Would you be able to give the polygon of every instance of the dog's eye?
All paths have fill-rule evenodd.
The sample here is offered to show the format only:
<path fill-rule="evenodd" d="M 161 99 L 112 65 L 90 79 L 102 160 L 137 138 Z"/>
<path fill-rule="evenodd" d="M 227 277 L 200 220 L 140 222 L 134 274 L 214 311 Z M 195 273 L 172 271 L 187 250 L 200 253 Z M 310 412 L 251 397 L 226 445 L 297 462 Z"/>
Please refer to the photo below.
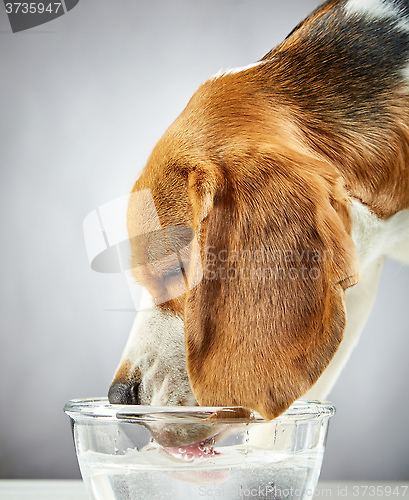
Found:
<path fill-rule="evenodd" d="M 165 278 L 169 278 L 178 277 L 182 275 L 182 268 L 181 266 L 177 266 L 177 267 L 172 268 L 163 272 L 162 277 Z"/>

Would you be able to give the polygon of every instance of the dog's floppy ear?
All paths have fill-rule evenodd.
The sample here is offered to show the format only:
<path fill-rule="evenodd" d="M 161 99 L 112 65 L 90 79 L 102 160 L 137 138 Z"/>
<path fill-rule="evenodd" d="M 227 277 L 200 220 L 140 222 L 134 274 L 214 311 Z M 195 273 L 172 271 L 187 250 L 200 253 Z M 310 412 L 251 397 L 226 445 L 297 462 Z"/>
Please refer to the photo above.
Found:
<path fill-rule="evenodd" d="M 246 407 L 257 411 L 266 419 L 274 418 L 310 389 L 330 362 L 342 339 L 345 326 L 344 290 L 358 281 L 358 261 L 349 231 L 347 200 L 337 174 L 328 174 L 330 165 L 320 165 L 301 156 L 297 160 L 264 153 L 252 154 L 223 165 L 223 172 L 215 167 L 199 168 L 189 175 L 189 194 L 193 208 L 195 230 L 198 236 L 204 275 L 202 281 L 188 293 L 185 306 L 185 325 L 188 373 L 194 394 L 200 404 L 207 406 L 229 405 Z"/>

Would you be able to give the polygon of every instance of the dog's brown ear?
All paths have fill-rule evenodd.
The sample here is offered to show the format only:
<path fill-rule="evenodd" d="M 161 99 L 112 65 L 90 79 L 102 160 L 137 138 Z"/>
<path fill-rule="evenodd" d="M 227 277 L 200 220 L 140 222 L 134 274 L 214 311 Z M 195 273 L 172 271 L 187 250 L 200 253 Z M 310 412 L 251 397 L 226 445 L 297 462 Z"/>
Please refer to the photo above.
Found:
<path fill-rule="evenodd" d="M 342 339 L 345 326 L 344 290 L 358 281 L 358 263 L 354 245 L 349 234 L 347 202 L 337 176 L 328 174 L 329 165 L 321 166 L 300 157 L 297 161 L 264 154 L 251 154 L 246 159 L 231 164 L 224 175 L 215 168 L 202 168 L 190 174 L 189 193 L 193 207 L 195 229 L 198 237 L 204 275 L 202 281 L 187 294 L 185 309 L 185 325 L 188 373 L 194 394 L 200 404 L 207 406 L 243 406 L 257 411 L 266 419 L 275 418 L 312 387 L 332 359 Z"/>

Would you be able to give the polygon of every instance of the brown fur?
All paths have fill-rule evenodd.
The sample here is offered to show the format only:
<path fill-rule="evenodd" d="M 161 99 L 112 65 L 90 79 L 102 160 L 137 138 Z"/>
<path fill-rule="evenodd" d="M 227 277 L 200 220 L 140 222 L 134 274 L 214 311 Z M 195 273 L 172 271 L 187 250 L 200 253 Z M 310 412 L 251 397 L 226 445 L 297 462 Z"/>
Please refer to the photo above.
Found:
<path fill-rule="evenodd" d="M 211 247 L 216 255 L 244 254 L 238 261 L 226 262 L 221 259 L 211 265 L 213 272 L 182 297 L 167 302 L 161 306 L 183 316 L 185 326 L 188 374 L 195 397 L 201 405 L 238 405 L 256 410 L 267 419 L 276 417 L 314 384 L 332 359 L 342 339 L 345 326 L 344 290 L 358 281 L 358 262 L 351 236 L 350 201 L 352 197 L 360 200 L 383 219 L 409 206 L 409 135 L 408 98 L 401 81 L 392 82 L 369 104 L 353 102 L 352 83 L 342 75 L 322 75 L 323 69 L 316 61 L 325 60 L 324 46 L 308 41 L 307 30 L 339 2 L 328 2 L 263 59 L 264 63 L 247 70 L 214 78 L 202 85 L 179 117 L 159 141 L 133 191 L 151 189 L 162 227 L 175 226 L 193 227 L 201 250 L 190 259 L 206 268 L 206 248 Z M 131 237 L 136 217 L 144 217 L 144 207 L 130 204 L 128 216 L 128 227 Z M 147 259 L 148 246 L 135 239 L 133 247 L 134 264 Z M 145 270 L 143 275 L 138 271 L 134 277 L 152 291 L 155 279 Z M 370 106 L 382 101 L 382 114 L 375 115 Z M 262 258 L 254 260 L 256 250 Z M 315 252 L 314 261 L 308 251 Z"/>
<path fill-rule="evenodd" d="M 216 91 L 220 96 L 222 82 L 214 81 L 205 85 L 157 146 L 134 190 L 151 189 L 162 226 L 184 225 L 194 227 L 201 250 L 210 245 L 228 252 L 247 250 L 253 253 L 263 246 L 265 262 L 257 262 L 256 274 L 273 263 L 286 278 L 295 265 L 299 274 L 303 265 L 307 275 L 313 266 L 318 269 L 319 279 L 276 279 L 261 274 L 259 279 L 241 279 L 227 280 L 206 278 L 184 298 L 168 302 L 164 306 L 184 316 L 187 345 L 188 372 L 196 399 L 203 405 L 239 405 L 258 410 L 266 418 L 274 418 L 314 383 L 332 358 L 342 338 L 345 320 L 343 297 L 344 288 L 356 283 L 358 271 L 355 252 L 349 233 L 348 201 L 339 175 L 331 165 L 304 152 L 290 118 L 286 127 L 282 127 L 284 111 L 277 105 L 265 113 L 261 102 L 242 110 L 240 104 L 247 101 L 240 88 L 214 103 L 217 109 L 202 110 L 203 99 L 210 100 L 204 94 Z M 298 256 L 310 249 L 317 252 L 322 262 L 303 259 L 297 263 L 285 261 L 285 253 L 298 251 Z M 235 109 L 234 120 L 244 124 L 240 138 L 228 136 L 234 124 L 227 122 Z M 241 269 L 254 267 L 254 262 L 241 262 Z"/>

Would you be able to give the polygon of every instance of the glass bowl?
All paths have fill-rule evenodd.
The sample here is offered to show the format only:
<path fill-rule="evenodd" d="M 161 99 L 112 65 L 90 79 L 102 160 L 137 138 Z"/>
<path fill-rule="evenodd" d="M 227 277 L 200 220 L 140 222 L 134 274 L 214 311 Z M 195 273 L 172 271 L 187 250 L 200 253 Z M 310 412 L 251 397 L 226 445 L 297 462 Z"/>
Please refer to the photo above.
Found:
<path fill-rule="evenodd" d="M 237 408 L 176 407 L 158 407 L 109 404 L 106 398 L 69 401 L 64 408 L 71 420 L 74 442 L 82 477 L 92 498 L 108 500 L 217 499 L 239 499 L 247 497 L 265 499 L 312 499 L 319 475 L 324 451 L 329 419 L 336 411 L 330 402 L 308 401 L 297 401 L 283 414 L 274 420 L 267 422 L 254 412 L 247 418 L 237 418 Z"/>

